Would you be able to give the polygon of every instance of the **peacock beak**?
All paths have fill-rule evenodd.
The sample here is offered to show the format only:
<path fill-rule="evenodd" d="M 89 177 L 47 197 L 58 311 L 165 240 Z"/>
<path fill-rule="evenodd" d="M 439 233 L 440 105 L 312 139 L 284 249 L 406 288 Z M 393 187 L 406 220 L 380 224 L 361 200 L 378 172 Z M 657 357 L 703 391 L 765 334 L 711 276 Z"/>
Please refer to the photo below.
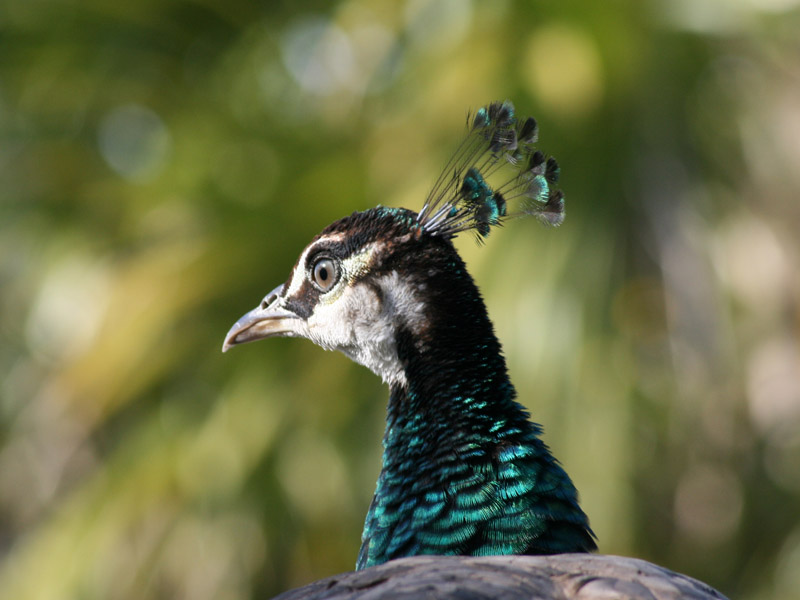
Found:
<path fill-rule="evenodd" d="M 298 315 L 282 306 L 283 299 L 280 295 L 283 289 L 283 285 L 276 288 L 265 297 L 260 306 L 243 315 L 231 328 L 226 335 L 221 352 L 225 352 L 233 346 L 271 337 L 294 337 L 300 335 L 299 328 L 303 321 Z"/>

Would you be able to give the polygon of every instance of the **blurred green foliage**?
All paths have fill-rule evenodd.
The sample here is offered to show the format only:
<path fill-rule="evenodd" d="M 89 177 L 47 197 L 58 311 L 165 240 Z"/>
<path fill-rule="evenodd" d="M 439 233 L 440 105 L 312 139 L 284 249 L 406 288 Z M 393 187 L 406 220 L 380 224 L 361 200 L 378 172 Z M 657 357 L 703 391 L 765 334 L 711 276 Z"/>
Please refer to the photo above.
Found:
<path fill-rule="evenodd" d="M 321 228 L 342 215 L 380 203 L 416 208 L 461 135 L 467 110 L 504 97 L 541 122 L 541 148 L 560 159 L 569 218 L 559 230 L 545 230 L 532 221 L 514 221 L 480 249 L 469 238 L 458 242 L 488 302 L 518 390 L 577 485 L 604 552 L 641 557 L 698 577 L 737 599 L 800 598 L 800 29 L 797 0 L 619 0 L 612 3 L 444 0 L 303 2 L 3 0 L 0 11 L 0 598 L 157 598 L 218 599 L 260 597 L 353 567 L 363 520 L 378 471 L 386 390 L 372 373 L 300 340 L 275 340 L 219 353 L 227 327 L 286 277 L 299 251 Z"/>

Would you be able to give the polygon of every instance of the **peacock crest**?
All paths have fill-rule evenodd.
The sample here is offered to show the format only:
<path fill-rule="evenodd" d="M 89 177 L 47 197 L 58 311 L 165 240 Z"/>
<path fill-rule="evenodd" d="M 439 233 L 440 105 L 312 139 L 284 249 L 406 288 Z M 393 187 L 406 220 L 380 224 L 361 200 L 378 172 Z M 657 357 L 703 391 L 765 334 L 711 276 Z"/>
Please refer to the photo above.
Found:
<path fill-rule="evenodd" d="M 517 121 L 513 104 L 509 101 L 491 103 L 467 118 L 467 136 L 459 146 L 435 183 L 417 217 L 417 224 L 428 234 L 450 238 L 463 231 L 474 230 L 480 242 L 488 235 L 492 226 L 500 225 L 505 219 L 533 215 L 547 225 L 559 226 L 564 220 L 564 204 L 563 193 L 555 188 L 559 175 L 559 165 L 553 157 L 546 158 L 542 152 L 534 149 L 538 136 L 538 127 L 534 118 L 530 117 L 521 122 Z M 513 170 L 513 175 L 502 180 L 501 171 Z M 493 187 L 489 184 L 489 179 L 498 179 L 501 183 Z M 514 208 L 510 211 L 509 202 Z"/>

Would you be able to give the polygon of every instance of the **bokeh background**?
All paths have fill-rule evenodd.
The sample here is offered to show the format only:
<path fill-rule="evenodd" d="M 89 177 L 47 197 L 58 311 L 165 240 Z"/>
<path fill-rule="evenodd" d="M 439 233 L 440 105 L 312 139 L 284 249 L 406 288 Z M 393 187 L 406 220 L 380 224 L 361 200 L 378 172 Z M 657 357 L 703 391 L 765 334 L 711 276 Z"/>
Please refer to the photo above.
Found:
<path fill-rule="evenodd" d="M 541 123 L 541 148 L 560 159 L 568 216 L 561 229 L 545 229 L 532 220 L 511 222 L 479 248 L 468 235 L 458 243 L 486 298 L 522 400 L 545 427 L 546 439 L 574 478 L 604 552 L 640 557 L 698 577 L 739 599 L 800 598 L 800 5 L 798 0 L 634 0 L 554 2 L 511 0 L 366 0 L 257 2 L 241 0 L 2 0 L 0 18 L 0 598 L 29 599 L 257 599 L 353 567 L 377 472 L 387 391 L 374 374 L 303 340 L 271 340 L 220 354 L 222 337 L 232 323 L 286 277 L 300 250 L 321 228 L 340 216 L 378 204 L 416 208 L 463 133 L 467 110 L 506 97 Z"/>

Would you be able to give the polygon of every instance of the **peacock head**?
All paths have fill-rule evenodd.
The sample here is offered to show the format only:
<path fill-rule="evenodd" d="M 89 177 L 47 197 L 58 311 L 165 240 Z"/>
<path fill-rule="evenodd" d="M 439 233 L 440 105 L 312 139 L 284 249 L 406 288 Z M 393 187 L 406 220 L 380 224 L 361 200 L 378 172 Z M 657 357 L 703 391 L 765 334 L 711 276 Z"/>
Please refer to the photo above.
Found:
<path fill-rule="evenodd" d="M 338 350 L 374 371 L 391 385 L 405 384 L 404 364 L 397 351 L 400 335 L 423 347 L 436 314 L 458 309 L 458 302 L 464 302 L 462 281 L 469 278 L 451 240 L 460 232 L 473 231 L 480 242 L 508 218 L 532 214 L 548 225 L 560 225 L 564 216 L 563 194 L 555 188 L 559 172 L 557 162 L 534 149 L 538 127 L 531 117 L 518 124 L 510 101 L 487 105 L 468 118 L 468 134 L 439 177 L 419 213 L 407 209 L 379 207 L 356 213 L 330 224 L 302 251 L 287 281 L 265 296 L 260 305 L 238 320 L 225 337 L 223 352 L 235 345 L 270 337 L 305 337 L 326 350 Z M 511 177 L 500 178 L 502 169 L 513 169 Z M 493 187 L 489 182 L 495 180 L 501 182 Z"/>

